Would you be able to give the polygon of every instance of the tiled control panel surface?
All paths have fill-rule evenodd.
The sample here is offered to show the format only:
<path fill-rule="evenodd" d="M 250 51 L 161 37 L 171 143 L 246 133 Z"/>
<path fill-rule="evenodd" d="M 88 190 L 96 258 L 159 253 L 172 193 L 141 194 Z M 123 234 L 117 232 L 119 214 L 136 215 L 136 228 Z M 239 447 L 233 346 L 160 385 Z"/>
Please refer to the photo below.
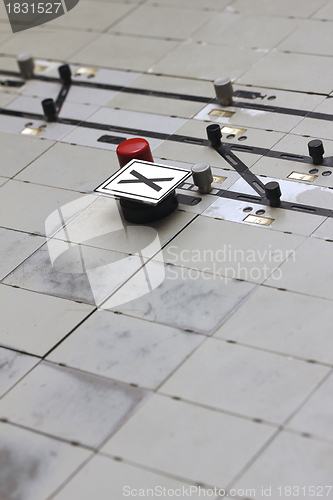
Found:
<path fill-rule="evenodd" d="M 235 498 L 239 500 L 333 498 L 333 398 L 333 308 L 333 82 L 333 0 L 82 0 L 69 13 L 40 27 L 12 34 L 3 4 L 0 9 L 0 500 L 119 500 L 123 498 Z M 117 145 L 136 136 L 148 140 L 156 166 L 138 163 L 120 178 L 127 197 L 146 196 L 152 183 L 161 198 L 176 188 L 179 206 L 169 217 L 147 224 L 132 224 L 125 220 L 118 200 L 95 191 L 106 179 L 118 179 Z M 189 173 L 194 163 L 209 163 L 214 179 L 210 193 L 201 193 Z M 216 98 L 213 80 L 229 75 L 234 87 L 233 102 L 226 106 Z M 24 80 L 19 73 L 15 56 L 28 50 L 35 58 L 35 78 Z M 278 181 L 281 191 L 281 204 L 272 207 L 265 196 L 265 184 Z M 48 97 L 58 102 L 58 119 L 46 121 L 41 102 Z M 212 148 L 205 132 L 209 124 L 221 127 L 222 147 Z M 317 162 L 309 155 L 308 142 L 322 139 L 325 155 Z M 67 90 L 59 79 L 58 67 L 69 63 L 73 79 Z"/>

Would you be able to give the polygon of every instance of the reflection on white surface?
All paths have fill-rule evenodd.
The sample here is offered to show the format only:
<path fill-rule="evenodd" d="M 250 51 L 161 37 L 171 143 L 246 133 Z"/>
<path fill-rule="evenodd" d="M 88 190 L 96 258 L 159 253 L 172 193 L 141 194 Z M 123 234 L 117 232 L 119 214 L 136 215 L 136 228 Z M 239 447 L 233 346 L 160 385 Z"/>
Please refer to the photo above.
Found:
<path fill-rule="evenodd" d="M 45 224 L 47 237 L 54 233 L 54 227 L 63 227 L 57 235 L 65 240 L 51 238 L 47 243 L 48 250 L 52 267 L 57 271 L 62 273 L 83 274 L 87 276 L 95 302 L 99 305 L 118 288 L 120 288 L 110 300 L 113 307 L 135 299 L 150 292 L 162 283 L 165 277 L 164 266 L 155 267 L 151 262 L 146 264 L 148 259 L 161 250 L 161 243 L 158 233 L 155 229 L 146 226 L 124 225 L 116 200 L 107 200 L 109 216 L 105 225 L 98 223 L 98 215 L 101 219 L 101 211 L 92 209 L 80 215 L 81 219 L 78 225 L 73 224 L 66 226 L 66 220 L 69 214 L 80 213 L 91 204 L 95 197 L 88 195 L 65 205 L 51 214 L 47 219 Z M 116 243 L 116 251 L 105 252 L 102 245 L 111 240 L 113 236 Z"/>

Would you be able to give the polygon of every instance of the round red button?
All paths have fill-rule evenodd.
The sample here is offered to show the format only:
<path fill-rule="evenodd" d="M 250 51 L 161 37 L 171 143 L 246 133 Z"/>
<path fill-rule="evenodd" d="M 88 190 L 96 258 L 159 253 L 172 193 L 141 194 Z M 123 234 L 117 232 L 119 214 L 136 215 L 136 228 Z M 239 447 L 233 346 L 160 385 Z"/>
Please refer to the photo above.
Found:
<path fill-rule="evenodd" d="M 145 139 L 141 138 L 131 138 L 119 144 L 116 150 L 120 167 L 124 166 L 133 159 L 137 159 L 150 162 L 154 162 L 152 155 L 149 144 Z"/>

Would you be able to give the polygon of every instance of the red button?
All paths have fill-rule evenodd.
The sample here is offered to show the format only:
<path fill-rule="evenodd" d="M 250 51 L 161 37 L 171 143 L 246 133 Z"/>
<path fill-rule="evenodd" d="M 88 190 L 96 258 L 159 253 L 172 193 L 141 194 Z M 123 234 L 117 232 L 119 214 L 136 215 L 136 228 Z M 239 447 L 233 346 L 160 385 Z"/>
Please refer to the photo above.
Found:
<path fill-rule="evenodd" d="M 124 166 L 133 159 L 137 159 L 150 162 L 154 162 L 152 155 L 149 144 L 145 139 L 141 138 L 134 138 L 121 142 L 123 143 L 119 144 L 116 150 L 120 167 Z"/>

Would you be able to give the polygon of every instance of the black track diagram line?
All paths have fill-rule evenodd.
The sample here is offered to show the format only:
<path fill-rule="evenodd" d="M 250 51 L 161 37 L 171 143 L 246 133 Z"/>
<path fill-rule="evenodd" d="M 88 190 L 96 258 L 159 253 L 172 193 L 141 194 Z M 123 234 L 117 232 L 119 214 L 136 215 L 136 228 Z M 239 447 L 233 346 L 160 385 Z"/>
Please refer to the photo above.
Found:
<path fill-rule="evenodd" d="M 214 98 L 176 93 L 161 91 L 157 91 L 125 86 L 91 82 L 92 81 L 77 81 L 73 80 L 71 85 L 77 86 L 108 90 L 133 94 L 143 95 L 162 98 L 166 98 L 208 104 L 214 103 L 218 105 L 220 104 L 219 100 Z M 319 113 L 311 111 L 275 106 L 270 105 L 272 104 L 265 104 L 253 102 L 234 101 L 232 106 L 242 109 L 250 109 L 286 115 L 306 117 L 312 119 L 328 121 L 333 121 L 333 115 L 324 113 Z M 54 77 L 39 75 L 34 75 L 33 79 L 41 81 L 57 83 L 59 79 Z M 0 75 L 15 77 L 21 77 L 20 73 L 2 70 L 0 70 Z"/>
<path fill-rule="evenodd" d="M 329 217 L 333 218 L 333 210 L 324 208 L 284 201 L 281 201 L 281 203 L 277 209 L 282 209 L 295 212 L 300 212 L 308 214 L 321 216 L 324 217 Z M 210 193 L 204 196 L 212 196 L 235 200 L 260 205 L 269 206 L 269 202 L 266 198 L 262 198 L 258 196 L 247 194 L 226 190 L 221 189 L 214 193 Z M 194 185 L 188 184 L 185 183 L 179 187 L 182 189 L 191 192 Z"/>
<path fill-rule="evenodd" d="M 253 187 L 260 196 L 259 197 L 238 193 L 236 199 L 250 200 L 254 203 L 268 205 L 269 203 L 263 195 L 262 191 L 264 185 L 248 168 L 247 166 L 232 153 L 233 150 L 242 151 L 257 154 L 263 154 L 270 156 L 271 151 L 267 149 L 237 145 L 225 143 L 222 143 L 217 149 L 221 148 L 221 152 L 217 151 L 222 156 L 226 155 L 226 161 L 237 171 L 233 162 L 237 163 L 240 175 Z M 66 119 L 58 117 L 57 122 L 59 123 L 88 128 L 102 130 L 106 130 L 120 133 L 134 135 L 142 135 L 146 137 L 156 138 L 178 142 L 203 146 L 212 147 L 209 140 L 183 136 L 175 134 L 171 135 L 155 132 L 103 124 L 99 124 L 94 122 L 86 122 L 74 119 Z M 332 217 L 332 210 L 319 207 L 315 207 L 288 202 L 281 201 L 279 208 L 329 217 Z M 0 108 L 0 115 L 4 115 L 44 121 L 44 115 Z M 274 151 L 272 156 L 282 158 L 286 160 L 295 160 L 294 155 L 301 161 L 305 158 L 307 163 L 312 163 L 312 159 L 282 152 Z M 217 195 L 225 197 L 232 197 L 231 192 L 222 190 Z M 254 188 L 253 182 L 257 183 Z M 331 160 L 333 166 L 333 157 Z M 325 159 L 330 161 L 330 158 Z"/>
<path fill-rule="evenodd" d="M 57 118 L 58 123 L 64 124 L 97 130 L 106 131 L 128 135 L 143 135 L 144 137 L 201 146 L 211 147 L 210 141 L 206 139 L 175 134 L 170 134 L 126 127 L 102 124 L 69 118 Z M 260 147 L 243 145 L 239 144 L 222 142 L 222 146 L 226 148 L 230 151 L 241 152 L 263 156 L 313 165 L 313 159 L 309 156 L 296 155 L 291 153 L 272 150 Z M 35 120 L 44 120 L 46 118 L 41 114 L 11 110 L 4 108 L 0 108 L 0 114 Z M 116 136 L 103 135 L 96 141 L 100 142 L 119 143 Z M 322 165 L 333 169 L 333 157 L 325 157 L 323 161 Z M 122 140 L 126 140 L 125 136 Z"/>

